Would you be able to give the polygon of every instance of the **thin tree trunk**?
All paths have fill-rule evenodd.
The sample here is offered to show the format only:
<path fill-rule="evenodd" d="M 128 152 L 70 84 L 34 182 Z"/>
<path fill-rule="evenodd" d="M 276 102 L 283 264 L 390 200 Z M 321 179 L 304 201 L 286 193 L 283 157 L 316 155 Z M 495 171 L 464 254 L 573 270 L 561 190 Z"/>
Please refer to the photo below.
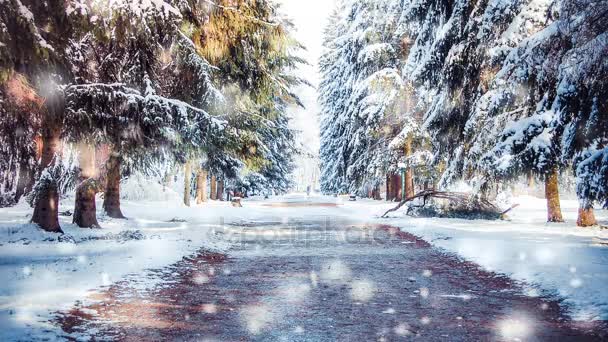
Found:
<path fill-rule="evenodd" d="M 405 197 L 401 198 L 409 198 L 415 196 L 414 182 L 413 175 L 413 171 L 411 167 L 408 167 L 405 172 Z M 408 136 L 406 140 L 405 151 L 405 157 L 408 158 L 412 155 L 412 137 Z"/>
<path fill-rule="evenodd" d="M 386 177 L 386 201 L 391 201 L 391 180 L 390 175 L 387 174 Z"/>
<path fill-rule="evenodd" d="M 89 178 L 80 183 L 76 190 L 75 208 L 74 213 L 73 223 L 82 228 L 101 228 L 96 217 L 96 205 L 95 198 L 100 189 L 97 181 L 92 178 Z"/>
<path fill-rule="evenodd" d="M 217 199 L 221 201 L 224 201 L 224 188 L 225 184 L 223 180 L 217 182 Z"/>
<path fill-rule="evenodd" d="M 166 191 L 167 188 L 171 188 L 173 185 L 175 178 L 178 168 L 170 167 L 172 168 L 168 169 L 165 175 L 163 182 L 164 189 L 162 190 Z"/>
<path fill-rule="evenodd" d="M 210 187 L 210 196 L 211 200 L 216 200 L 217 198 L 217 183 L 215 175 L 213 175 L 211 176 Z"/>
<path fill-rule="evenodd" d="M 529 189 L 533 189 L 536 186 L 535 181 L 534 175 L 533 172 L 528 172 L 527 177 L 528 187 Z"/>
<path fill-rule="evenodd" d="M 580 227 L 589 227 L 597 225 L 597 221 L 595 217 L 593 208 L 591 207 L 587 208 L 583 207 L 581 207 L 578 212 L 578 216 L 577 225 Z"/>
<path fill-rule="evenodd" d="M 170 188 L 172 183 L 173 177 L 173 176 L 170 171 L 167 171 L 164 177 L 163 182 L 163 191 L 166 191 L 168 187 L 169 188 Z"/>
<path fill-rule="evenodd" d="M 38 224 L 44 230 L 51 232 L 63 232 L 60 227 L 58 218 L 59 202 L 59 192 L 55 180 L 46 178 L 39 180 L 45 183 L 40 192 L 38 193 L 31 222 Z M 61 124 L 57 117 L 47 113 L 43 126 L 42 140 L 41 171 L 51 165 L 56 155 L 60 153 Z"/>
<path fill-rule="evenodd" d="M 553 169 L 550 173 L 545 180 L 545 195 L 547 203 L 547 208 L 548 222 L 564 222 L 561 209 L 560 203 L 560 199 L 558 185 L 558 173 L 557 169 Z"/>
<path fill-rule="evenodd" d="M 207 171 L 203 169 L 200 169 L 197 175 L 197 188 L 196 195 L 197 204 L 200 204 L 208 201 L 207 192 Z"/>
<path fill-rule="evenodd" d="M 115 152 L 111 152 L 107 164 L 107 175 L 103 206 L 105 211 L 109 217 L 123 219 L 125 218 L 121 211 L 120 204 L 120 195 L 121 165 L 121 156 Z"/>
<path fill-rule="evenodd" d="M 191 177 L 192 173 L 191 162 L 187 161 L 184 168 L 184 203 L 186 206 L 190 206 L 191 194 L 190 195 L 191 187 Z"/>

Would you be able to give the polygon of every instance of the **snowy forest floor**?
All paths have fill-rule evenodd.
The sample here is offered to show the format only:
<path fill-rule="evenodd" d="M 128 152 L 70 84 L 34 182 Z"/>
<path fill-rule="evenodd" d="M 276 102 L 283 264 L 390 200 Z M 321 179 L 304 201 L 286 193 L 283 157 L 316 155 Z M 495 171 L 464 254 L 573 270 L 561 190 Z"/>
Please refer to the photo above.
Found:
<path fill-rule="evenodd" d="M 57 242 L 57 236 L 41 232 L 27 222 L 31 211 L 25 204 L 0 210 L 0 274 L 4 280 L 0 288 L 0 339 L 83 338 L 92 336 L 152 340 L 164 337 L 238 339 L 311 339 L 324 340 L 394 337 L 415 333 L 428 338 L 465 338 L 468 333 L 483 339 L 508 339 L 516 337 L 597 336 L 605 334 L 608 315 L 608 293 L 602 289 L 608 277 L 608 232 L 598 229 L 581 229 L 574 227 L 576 202 L 563 201 L 567 224 L 544 224 L 544 201 L 527 196 L 514 199 L 523 205 L 511 214 L 512 221 L 502 222 L 407 218 L 401 213 L 387 220 L 376 217 L 392 203 L 362 200 L 354 202 L 319 196 L 293 195 L 270 200 L 252 199 L 244 202 L 244 208 L 232 208 L 227 202 L 189 208 L 168 202 L 124 202 L 124 211 L 130 220 L 113 220 L 101 217 L 102 230 L 81 230 L 69 224 L 71 217 L 61 218 L 66 235 Z M 65 201 L 61 211 L 73 208 L 71 201 Z M 597 216 L 605 222 L 607 213 L 599 211 Z M 403 233 L 384 225 L 399 226 Z"/>

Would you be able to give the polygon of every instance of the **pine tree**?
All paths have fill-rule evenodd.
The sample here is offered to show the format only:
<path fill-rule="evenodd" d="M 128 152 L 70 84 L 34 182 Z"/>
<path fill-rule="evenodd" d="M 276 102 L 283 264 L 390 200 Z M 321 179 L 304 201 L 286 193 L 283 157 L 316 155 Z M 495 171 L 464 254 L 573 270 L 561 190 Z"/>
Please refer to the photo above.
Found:
<path fill-rule="evenodd" d="M 571 160 L 577 179 L 577 192 L 580 203 L 578 225 L 584 227 L 597 224 L 593 211 L 594 203 L 599 202 L 605 206 L 608 204 L 608 105 L 606 101 L 608 94 L 608 65 L 605 57 L 608 52 L 608 24 L 605 19 L 608 14 L 608 4 L 604 1 L 582 0 L 560 1 L 556 7 L 559 19 L 550 27 L 560 35 L 564 43 L 557 45 L 563 53 L 559 64 L 555 86 L 556 97 L 551 109 L 556 113 L 554 123 L 555 131 L 560 133 L 557 137 L 561 145 L 562 160 Z"/>
<path fill-rule="evenodd" d="M 1 81 L 22 77 L 30 89 L 42 100 L 40 108 L 40 126 L 42 139 L 41 174 L 39 181 L 35 187 L 40 193 L 36 197 L 34 213 L 32 221 L 47 231 L 61 232 L 57 217 L 59 198 L 58 180 L 52 179 L 53 174 L 44 171 L 55 162 L 59 152 L 61 136 L 63 132 L 64 101 L 61 89 L 57 85 L 72 81 L 74 74 L 74 60 L 65 52 L 70 50 L 78 38 L 83 34 L 77 17 L 68 14 L 68 4 L 64 1 L 53 0 L 43 1 L 31 1 L 12 0 L 0 2 L 0 28 L 4 46 L 0 68 Z"/>
<path fill-rule="evenodd" d="M 322 144 L 321 155 L 323 179 L 322 188 L 324 192 L 362 192 L 366 186 L 377 187 L 384 177 L 391 155 L 386 153 L 387 147 L 397 132 L 397 114 L 401 110 L 398 99 L 404 91 L 403 79 L 398 68 L 401 45 L 396 33 L 400 3 L 392 1 L 348 1 L 343 3 L 331 19 L 326 31 L 325 53 L 321 60 L 321 70 L 323 78 L 320 87 L 320 101 L 323 107 L 322 120 Z"/>

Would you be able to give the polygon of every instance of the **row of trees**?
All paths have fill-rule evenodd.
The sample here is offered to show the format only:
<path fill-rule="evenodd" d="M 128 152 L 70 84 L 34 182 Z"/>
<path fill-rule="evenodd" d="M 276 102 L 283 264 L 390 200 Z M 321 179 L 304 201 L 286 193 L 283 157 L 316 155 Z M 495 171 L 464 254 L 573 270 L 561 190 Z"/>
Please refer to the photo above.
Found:
<path fill-rule="evenodd" d="M 325 31 L 325 52 L 321 59 L 322 83 L 320 87 L 320 99 L 322 106 L 322 188 L 324 192 L 366 192 L 387 181 L 389 190 L 396 187 L 392 177 L 401 162 L 407 167 L 406 192 L 412 194 L 414 182 L 422 187 L 436 186 L 444 188 L 463 180 L 474 186 L 481 196 L 487 196 L 490 189 L 525 176 L 541 178 L 545 183 L 549 221 L 562 221 L 559 199 L 559 174 L 569 169 L 576 176 L 576 191 L 580 201 L 579 226 L 595 225 L 593 204 L 607 205 L 608 198 L 608 63 L 605 57 L 608 52 L 608 2 L 601 0 L 483 0 L 479 1 L 463 0 L 345 0 L 340 2 Z"/>
<path fill-rule="evenodd" d="M 291 24 L 277 12 L 278 5 L 269 0 L 169 0 L 143 1 L 121 0 L 7 0 L 0 3 L 0 147 L 5 156 L 0 163 L 3 199 L 16 200 L 29 191 L 34 211 L 32 220 L 45 230 L 59 232 L 58 207 L 60 197 L 76 188 L 75 222 L 84 227 L 96 226 L 95 193 L 104 191 L 104 209 L 110 217 L 123 218 L 120 206 L 120 181 L 131 173 L 157 174 L 176 165 L 185 165 L 187 185 L 195 172 L 200 185 L 209 174 L 212 183 L 229 184 L 239 190 L 285 192 L 290 185 L 288 180 L 296 150 L 286 111 L 287 106 L 301 103 L 290 89 L 304 82 L 291 73 L 302 61 L 296 55 L 301 46 L 290 36 Z M 105 151 L 105 166 L 96 178 L 86 165 L 95 165 L 94 150 Z M 79 172 L 75 172 L 64 152 L 73 143 L 77 145 Z"/>

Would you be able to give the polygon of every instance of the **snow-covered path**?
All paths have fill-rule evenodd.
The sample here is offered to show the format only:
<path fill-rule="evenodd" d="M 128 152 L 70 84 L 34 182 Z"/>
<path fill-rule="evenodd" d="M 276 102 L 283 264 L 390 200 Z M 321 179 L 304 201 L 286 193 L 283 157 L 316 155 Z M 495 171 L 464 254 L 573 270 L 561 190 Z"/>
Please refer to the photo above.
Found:
<path fill-rule="evenodd" d="M 80 305 L 62 315 L 58 322 L 67 334 L 81 338 L 91 336 L 122 340 L 197 340 L 220 341 L 254 340 L 293 341 L 349 341 L 394 340 L 415 336 L 428 340 L 547 340 L 572 339 L 601 340 L 604 326 L 602 322 L 586 323 L 569 321 L 558 304 L 550 299 L 526 296 L 521 288 L 505 277 L 481 270 L 478 266 L 436 249 L 424 241 L 393 227 L 367 223 L 342 216 L 323 216 L 291 217 L 287 220 L 266 219 L 229 224 L 217 231 L 234 246 L 224 254 L 202 252 L 197 257 L 189 258 L 159 272 L 167 282 L 154 289 L 141 292 L 128 281 L 117 284 L 97 296 L 100 302 L 90 305 Z M 316 204 L 292 202 L 284 205 L 270 205 L 275 208 L 294 207 L 311 208 Z M 348 210 L 334 209 L 334 213 L 348 214 Z"/>

